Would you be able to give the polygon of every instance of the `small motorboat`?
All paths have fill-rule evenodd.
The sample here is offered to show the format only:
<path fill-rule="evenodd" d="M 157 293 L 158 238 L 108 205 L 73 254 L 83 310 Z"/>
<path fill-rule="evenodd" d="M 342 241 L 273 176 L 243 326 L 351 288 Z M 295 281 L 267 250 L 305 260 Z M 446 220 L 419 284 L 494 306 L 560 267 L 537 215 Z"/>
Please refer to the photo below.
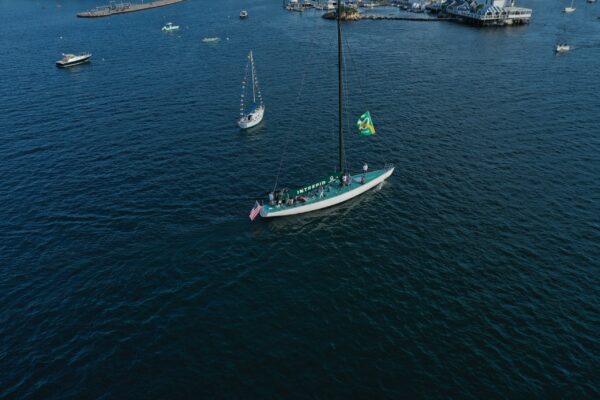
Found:
<path fill-rule="evenodd" d="M 248 17 L 248 12 L 246 10 L 242 10 L 240 13 L 239 17 L 240 19 L 244 19 Z"/>
<path fill-rule="evenodd" d="M 202 39 L 202 42 L 207 43 L 217 43 L 221 41 L 221 38 L 219 37 L 206 37 Z"/>
<path fill-rule="evenodd" d="M 173 23 L 169 22 L 164 26 L 163 26 L 161 30 L 165 32 L 170 32 L 179 30 L 179 26 L 177 25 L 173 25 Z"/>
<path fill-rule="evenodd" d="M 63 54 L 63 58 L 55 63 L 57 67 L 64 68 L 73 66 L 78 65 L 89 62 L 91 59 L 92 53 L 80 53 L 79 55 L 69 54 Z"/>
<path fill-rule="evenodd" d="M 570 51 L 571 48 L 570 45 L 563 43 L 561 43 L 556 45 L 555 50 L 556 53 L 564 53 Z"/>
<path fill-rule="evenodd" d="M 587 0 L 587 3 L 596 3 L 596 0 Z"/>

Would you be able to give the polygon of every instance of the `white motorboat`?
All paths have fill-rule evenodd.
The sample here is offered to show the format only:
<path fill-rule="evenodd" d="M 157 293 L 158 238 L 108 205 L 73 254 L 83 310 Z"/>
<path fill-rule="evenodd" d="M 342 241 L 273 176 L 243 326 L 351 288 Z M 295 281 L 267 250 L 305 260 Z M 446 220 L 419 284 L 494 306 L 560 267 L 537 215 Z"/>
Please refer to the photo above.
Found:
<path fill-rule="evenodd" d="M 556 45 L 555 50 L 556 53 L 562 53 L 570 51 L 571 47 L 567 44 L 562 43 Z"/>
<path fill-rule="evenodd" d="M 202 42 L 207 43 L 217 43 L 221 41 L 221 38 L 217 37 L 206 37 L 202 39 Z"/>
<path fill-rule="evenodd" d="M 243 87 L 241 98 L 240 111 L 240 117 L 238 121 L 238 126 L 242 129 L 247 129 L 258 125 L 263 119 L 265 108 L 258 84 L 258 78 L 257 80 L 252 50 L 248 56 L 248 61 L 244 78 L 242 85 Z M 250 79 L 250 83 L 252 86 L 252 106 L 248 112 L 245 111 L 245 104 L 246 90 L 248 78 Z"/>
<path fill-rule="evenodd" d="M 179 26 L 177 25 L 173 25 L 173 23 L 169 22 L 164 26 L 162 27 L 162 31 L 166 32 L 170 32 L 179 30 Z"/>
<path fill-rule="evenodd" d="M 248 17 L 248 12 L 246 10 L 242 10 L 240 13 L 239 17 L 240 19 L 244 19 Z"/>
<path fill-rule="evenodd" d="M 69 54 L 63 54 L 63 58 L 55 63 L 57 67 L 65 68 L 89 62 L 91 59 L 92 53 L 80 53 L 79 55 Z"/>

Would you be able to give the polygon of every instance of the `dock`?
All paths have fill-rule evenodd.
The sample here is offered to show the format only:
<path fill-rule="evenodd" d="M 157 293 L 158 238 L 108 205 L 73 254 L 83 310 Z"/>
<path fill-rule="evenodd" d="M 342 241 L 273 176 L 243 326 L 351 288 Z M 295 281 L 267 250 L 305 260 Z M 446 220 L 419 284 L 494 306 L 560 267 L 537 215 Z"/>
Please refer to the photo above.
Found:
<path fill-rule="evenodd" d="M 457 20 L 457 18 L 447 17 L 436 18 L 420 17 L 410 17 L 391 15 L 377 15 L 371 14 L 369 15 L 361 15 L 359 19 L 362 20 L 393 20 L 412 21 L 429 22 L 433 22 L 450 21 Z"/>
<path fill-rule="evenodd" d="M 157 0 L 144 3 L 145 2 L 134 4 L 122 2 L 120 4 L 113 1 L 108 5 L 100 6 L 88 11 L 82 12 L 77 14 L 77 17 L 84 18 L 91 18 L 106 17 L 119 14 L 142 11 L 146 10 L 170 5 L 182 2 L 183 0 Z"/>
<path fill-rule="evenodd" d="M 411 21 L 430 22 L 453 21 L 457 20 L 457 18 L 447 16 L 445 17 L 413 17 L 398 15 L 365 14 L 356 12 L 349 15 L 347 14 L 343 15 L 343 20 L 350 20 L 354 21 L 365 20 L 388 20 Z M 336 20 L 336 12 L 329 12 L 321 16 L 325 19 Z"/>

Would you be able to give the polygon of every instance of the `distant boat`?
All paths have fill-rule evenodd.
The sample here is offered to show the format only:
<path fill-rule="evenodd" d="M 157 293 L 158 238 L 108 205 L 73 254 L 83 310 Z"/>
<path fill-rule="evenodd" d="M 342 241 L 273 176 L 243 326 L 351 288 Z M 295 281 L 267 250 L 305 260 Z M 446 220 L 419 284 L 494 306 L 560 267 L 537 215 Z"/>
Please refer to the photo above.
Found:
<path fill-rule="evenodd" d="M 587 3 L 596 3 L 596 0 L 587 0 Z"/>
<path fill-rule="evenodd" d="M 179 26 L 178 25 L 174 25 L 170 22 L 169 22 L 164 26 L 162 27 L 162 31 L 167 32 L 169 32 L 179 30 Z"/>
<path fill-rule="evenodd" d="M 303 12 L 304 10 L 304 9 L 298 0 L 290 0 L 286 8 L 288 11 L 292 11 Z"/>
<path fill-rule="evenodd" d="M 570 51 L 571 48 L 570 45 L 563 43 L 556 45 L 555 50 L 556 53 L 562 53 Z"/>
<path fill-rule="evenodd" d="M 221 38 L 217 37 L 206 37 L 202 39 L 202 42 L 207 43 L 216 43 L 221 41 Z"/>
<path fill-rule="evenodd" d="M 57 67 L 65 68 L 73 66 L 78 65 L 89 62 L 91 59 L 92 53 L 82 53 L 78 55 L 70 54 L 63 54 L 63 58 L 55 63 Z"/>
<path fill-rule="evenodd" d="M 248 12 L 246 10 L 242 10 L 240 13 L 239 17 L 240 19 L 244 19 L 248 17 Z"/>
<path fill-rule="evenodd" d="M 563 10 L 564 13 L 571 13 L 575 11 L 576 9 L 574 6 L 573 8 L 574 0 L 572 0 L 571 3 L 572 4 L 568 7 L 565 7 Z"/>
<path fill-rule="evenodd" d="M 252 51 L 249 52 L 248 59 L 248 63 L 246 67 L 246 71 L 242 85 L 243 86 L 242 91 L 240 109 L 240 119 L 238 120 L 238 124 L 241 129 L 247 129 L 256 126 L 262 121 L 265 110 L 257 79 Z M 250 83 L 252 86 L 252 105 L 249 112 L 245 112 L 246 94 L 245 92 L 248 81 L 250 77 Z"/>

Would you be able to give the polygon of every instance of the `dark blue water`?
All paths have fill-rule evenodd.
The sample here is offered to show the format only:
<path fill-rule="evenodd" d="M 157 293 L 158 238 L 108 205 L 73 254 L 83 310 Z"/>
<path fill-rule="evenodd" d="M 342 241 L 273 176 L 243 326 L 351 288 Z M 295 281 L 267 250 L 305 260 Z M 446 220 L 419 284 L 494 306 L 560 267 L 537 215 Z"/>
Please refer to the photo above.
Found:
<path fill-rule="evenodd" d="M 0 398 L 195 398 L 591 398 L 600 396 L 600 128 L 599 124 L 600 6 L 578 2 L 576 13 L 566 16 L 559 11 L 569 2 L 526 1 L 535 14 L 531 26 L 482 30 L 456 24 L 365 21 L 346 25 L 349 122 L 369 108 L 379 132 L 371 139 L 347 134 L 348 164 L 357 171 L 365 160 L 374 168 L 392 161 L 398 168 L 385 186 L 347 204 L 310 215 L 251 223 L 247 216 L 253 202 L 273 187 L 281 159 L 280 185 L 305 184 L 330 172 L 336 166 L 336 82 L 335 25 L 313 13 L 287 14 L 278 1 L 195 0 L 167 8 L 97 20 L 75 19 L 75 13 L 98 5 L 94 0 L 57 2 L 5 0 L 0 3 L 0 110 Z M 253 48 L 267 111 L 262 127 L 243 134 L 235 126 L 246 53 Z M 62 52 L 92 51 L 93 63 L 65 71 L 53 67 Z M 552 54 L 557 39 L 576 47 L 562 57 Z M 177 34 L 164 34 L 159 29 L 169 20 L 183 27 Z M 201 43 L 204 36 L 221 36 L 218 46 Z M 249 9 L 248 21 L 236 18 L 241 8 Z"/>

